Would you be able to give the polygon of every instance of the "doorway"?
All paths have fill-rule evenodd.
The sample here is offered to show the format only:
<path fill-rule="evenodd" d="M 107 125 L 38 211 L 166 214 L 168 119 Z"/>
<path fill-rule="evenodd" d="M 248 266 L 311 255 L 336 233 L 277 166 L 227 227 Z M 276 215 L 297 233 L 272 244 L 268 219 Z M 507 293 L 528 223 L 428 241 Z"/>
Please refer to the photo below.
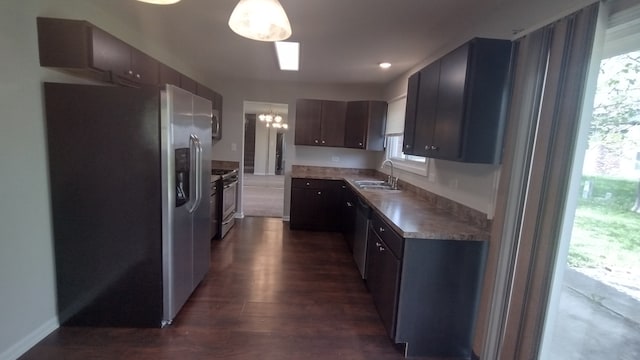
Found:
<path fill-rule="evenodd" d="M 243 212 L 245 216 L 264 217 L 275 217 L 282 218 L 284 210 L 284 173 L 286 145 L 286 133 L 288 129 L 288 104 L 245 101 L 244 106 L 245 128 L 243 166 Z"/>

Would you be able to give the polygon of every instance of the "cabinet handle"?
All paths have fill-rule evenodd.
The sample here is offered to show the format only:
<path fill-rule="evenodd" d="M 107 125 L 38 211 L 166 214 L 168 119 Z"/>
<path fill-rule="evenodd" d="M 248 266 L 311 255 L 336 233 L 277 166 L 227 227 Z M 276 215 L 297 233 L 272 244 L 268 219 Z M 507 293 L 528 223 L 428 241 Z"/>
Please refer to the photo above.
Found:
<path fill-rule="evenodd" d="M 306 182 L 306 186 L 310 186 L 310 183 L 308 182 Z"/>
<path fill-rule="evenodd" d="M 379 251 L 381 252 L 386 250 L 383 246 L 379 246 Z"/>
<path fill-rule="evenodd" d="M 382 245 L 380 242 L 376 242 L 376 246 L 379 247 L 383 246 Z"/>
<path fill-rule="evenodd" d="M 323 193 L 320 191 L 318 191 L 317 194 L 320 195 Z"/>
<path fill-rule="evenodd" d="M 325 142 L 326 141 L 322 140 L 322 144 L 325 144 Z"/>
<path fill-rule="evenodd" d="M 363 146 L 363 143 L 361 142 L 360 141 L 359 146 Z"/>
<path fill-rule="evenodd" d="M 346 203 L 347 207 L 353 207 L 353 204 L 352 203 L 347 201 Z"/>
<path fill-rule="evenodd" d="M 429 150 L 431 147 L 432 146 L 426 145 L 425 148 L 425 150 Z"/>
<path fill-rule="evenodd" d="M 408 149 L 412 146 L 409 144 L 408 144 L 404 146 L 406 147 L 404 148 Z"/>
<path fill-rule="evenodd" d="M 133 70 L 129 70 L 126 72 L 130 75 L 133 75 Z"/>
<path fill-rule="evenodd" d="M 381 232 L 381 233 L 385 231 L 386 230 L 382 227 L 379 227 L 379 232 Z"/>
<path fill-rule="evenodd" d="M 140 74 L 136 74 L 135 76 L 138 80 L 139 78 L 140 80 L 141 76 Z"/>
<path fill-rule="evenodd" d="M 431 151 L 432 150 L 438 151 L 439 149 L 439 147 L 432 145 L 431 147 Z"/>
<path fill-rule="evenodd" d="M 316 143 L 317 145 L 319 142 L 317 139 L 313 141 Z"/>

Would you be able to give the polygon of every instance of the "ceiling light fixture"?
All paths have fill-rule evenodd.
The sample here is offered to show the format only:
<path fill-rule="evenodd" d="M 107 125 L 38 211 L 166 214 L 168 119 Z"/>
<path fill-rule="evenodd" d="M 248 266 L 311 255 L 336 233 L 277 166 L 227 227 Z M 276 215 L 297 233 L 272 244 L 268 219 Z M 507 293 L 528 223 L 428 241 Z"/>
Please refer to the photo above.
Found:
<path fill-rule="evenodd" d="M 237 34 L 250 39 L 261 41 L 279 41 L 287 39 L 291 36 L 292 32 L 290 24 L 286 14 L 280 3 L 276 0 L 240 0 L 234 9 L 229 19 L 228 25 Z"/>
<path fill-rule="evenodd" d="M 285 42 L 279 41 L 274 43 L 279 64 L 280 70 L 291 71 L 299 71 L 299 42 Z"/>
<path fill-rule="evenodd" d="M 142 2 L 159 5 L 169 5 L 174 4 L 182 0 L 138 0 L 136 1 Z"/>
<path fill-rule="evenodd" d="M 383 69 L 387 69 L 391 67 L 391 63 L 387 62 L 381 62 L 380 64 L 379 62 L 379 67 Z"/>
<path fill-rule="evenodd" d="M 267 113 L 262 113 L 258 115 L 258 118 L 261 122 L 266 123 L 266 127 L 271 127 L 279 129 L 288 129 L 288 124 L 286 123 L 281 115 L 271 112 Z"/>

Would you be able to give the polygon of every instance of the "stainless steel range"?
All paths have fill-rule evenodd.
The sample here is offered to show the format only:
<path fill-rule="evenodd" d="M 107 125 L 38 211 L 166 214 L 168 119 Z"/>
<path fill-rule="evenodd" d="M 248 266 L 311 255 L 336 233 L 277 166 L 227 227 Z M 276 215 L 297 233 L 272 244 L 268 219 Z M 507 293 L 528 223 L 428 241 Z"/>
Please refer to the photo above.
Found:
<path fill-rule="evenodd" d="M 220 175 L 223 189 L 219 203 L 219 224 L 220 230 L 218 231 L 220 240 L 224 237 L 235 222 L 235 216 L 237 208 L 238 173 L 237 169 L 232 170 L 226 169 L 212 169 L 212 175 Z"/>

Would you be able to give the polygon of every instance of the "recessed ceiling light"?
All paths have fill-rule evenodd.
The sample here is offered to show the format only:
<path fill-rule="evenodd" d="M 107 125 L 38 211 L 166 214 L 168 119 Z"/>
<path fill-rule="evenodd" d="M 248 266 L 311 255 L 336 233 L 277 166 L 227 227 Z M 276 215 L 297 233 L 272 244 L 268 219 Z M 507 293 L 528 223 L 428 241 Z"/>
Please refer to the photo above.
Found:
<path fill-rule="evenodd" d="M 152 4 L 163 5 L 167 5 L 174 4 L 180 1 L 181 0 L 138 0 L 136 1 L 143 2 Z"/>
<path fill-rule="evenodd" d="M 290 71 L 299 71 L 299 42 L 287 42 L 279 41 L 274 43 L 275 45 L 277 55 L 280 69 Z"/>
<path fill-rule="evenodd" d="M 379 62 L 379 67 L 383 69 L 387 69 L 391 67 L 391 63 L 387 62 L 381 62 L 380 64 Z"/>

